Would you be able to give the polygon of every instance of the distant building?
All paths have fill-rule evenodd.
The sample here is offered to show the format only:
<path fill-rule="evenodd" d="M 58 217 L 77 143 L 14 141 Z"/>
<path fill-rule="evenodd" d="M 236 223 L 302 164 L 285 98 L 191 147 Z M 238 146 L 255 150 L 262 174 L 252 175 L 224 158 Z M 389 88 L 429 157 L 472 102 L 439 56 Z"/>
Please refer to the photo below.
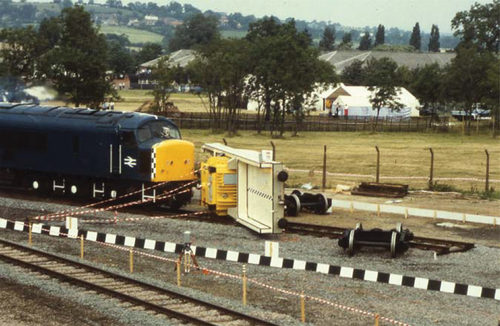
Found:
<path fill-rule="evenodd" d="M 183 24 L 183 21 L 170 17 L 168 17 L 163 19 L 164 24 L 167 25 L 171 26 L 176 27 Z"/>
<path fill-rule="evenodd" d="M 113 76 L 112 83 L 114 88 L 118 90 L 126 90 L 130 89 L 131 85 L 131 82 L 129 76 L 125 74 L 126 75 L 117 75 Z"/>
<path fill-rule="evenodd" d="M 137 19 L 132 19 L 126 24 L 129 26 L 139 26 L 140 24 L 139 20 Z"/>
<path fill-rule="evenodd" d="M 152 26 L 156 24 L 159 20 L 158 16 L 148 15 L 147 14 L 144 18 L 144 23 L 147 25 Z"/>
<path fill-rule="evenodd" d="M 340 85 L 312 95 L 317 96 L 318 100 L 316 106 L 316 111 L 326 111 L 332 115 L 342 117 L 360 116 L 364 117 L 375 116 L 377 112 L 373 110 L 370 102 L 370 98 L 373 93 L 365 86 L 347 86 L 342 83 Z M 397 96 L 396 100 L 404 106 L 400 111 L 393 111 L 388 108 L 382 108 L 380 111 L 380 117 L 401 117 L 406 118 L 419 116 L 420 103 L 416 97 L 403 87 L 397 88 Z"/>

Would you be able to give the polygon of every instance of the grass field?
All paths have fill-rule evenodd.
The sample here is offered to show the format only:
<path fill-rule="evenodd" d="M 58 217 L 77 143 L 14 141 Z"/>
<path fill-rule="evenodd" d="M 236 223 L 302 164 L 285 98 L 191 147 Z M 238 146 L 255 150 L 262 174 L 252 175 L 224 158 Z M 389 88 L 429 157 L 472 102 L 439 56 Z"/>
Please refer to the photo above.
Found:
<path fill-rule="evenodd" d="M 147 43 L 145 42 L 160 43 L 164 37 L 162 35 L 143 30 L 136 29 L 128 27 L 122 26 L 101 26 L 101 32 L 107 34 L 116 34 L 120 35 L 123 34 L 127 35 L 131 43 Z"/>
<path fill-rule="evenodd" d="M 204 143 L 221 142 L 224 136 L 231 147 L 256 150 L 271 149 L 270 140 L 274 142 L 276 149 L 276 160 L 283 162 L 289 169 L 313 170 L 322 171 L 323 161 L 323 146 L 327 144 L 327 171 L 333 173 L 341 173 L 375 175 L 376 169 L 376 151 L 374 146 L 378 146 L 381 152 L 380 167 L 380 176 L 428 177 L 430 168 L 430 154 L 428 148 L 432 147 L 434 151 L 434 177 L 471 178 L 485 179 L 486 156 L 484 150 L 488 149 L 490 156 L 490 179 L 500 179 L 500 147 L 498 141 L 487 136 L 463 136 L 455 134 L 395 133 L 373 134 L 369 133 L 339 132 L 324 133 L 318 132 L 302 133 L 297 137 L 287 136 L 283 139 L 271 139 L 268 134 L 258 135 L 254 132 L 240 132 L 239 136 L 228 138 L 224 134 L 214 135 L 207 131 L 193 130 L 182 130 L 183 138 L 194 142 L 198 152 Z M 322 173 L 320 172 L 311 177 L 307 172 L 290 172 L 289 186 L 297 186 L 310 182 L 315 186 L 322 187 Z M 441 188 L 454 187 L 463 191 L 484 190 L 484 182 L 458 181 L 438 181 Z M 341 177 L 327 176 L 327 188 L 333 188 L 338 184 L 351 184 L 362 181 L 376 181 L 366 177 Z M 414 189 L 427 189 L 427 180 L 405 180 L 381 179 L 381 182 L 408 184 Z M 197 161 L 203 160 L 206 154 L 197 152 Z M 500 187 L 500 183 L 489 183 L 498 191 Z"/>

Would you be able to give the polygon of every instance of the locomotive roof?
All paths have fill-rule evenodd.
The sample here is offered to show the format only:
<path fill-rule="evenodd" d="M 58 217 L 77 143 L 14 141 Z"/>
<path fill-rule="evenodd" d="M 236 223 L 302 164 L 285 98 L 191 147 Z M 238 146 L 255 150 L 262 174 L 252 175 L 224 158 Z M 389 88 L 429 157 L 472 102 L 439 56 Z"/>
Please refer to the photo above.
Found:
<path fill-rule="evenodd" d="M 166 118 L 144 113 L 113 111 L 105 111 L 82 108 L 74 108 L 55 106 L 41 106 L 33 104 L 0 103 L 0 115 L 4 114 L 11 115 L 22 115 L 29 116 L 32 122 L 34 118 L 40 123 L 56 124 L 60 123 L 76 125 L 82 126 L 91 123 L 104 127 L 115 127 L 119 126 L 126 129 L 136 129 L 147 121 L 158 120 L 168 121 L 173 124 L 173 122 Z"/>

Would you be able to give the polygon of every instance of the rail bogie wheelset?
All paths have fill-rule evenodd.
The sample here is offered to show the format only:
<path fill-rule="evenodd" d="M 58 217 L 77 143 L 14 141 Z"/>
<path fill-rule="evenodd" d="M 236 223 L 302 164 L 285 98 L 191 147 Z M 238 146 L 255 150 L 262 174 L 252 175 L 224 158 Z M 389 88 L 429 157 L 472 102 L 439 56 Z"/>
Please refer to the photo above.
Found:
<path fill-rule="evenodd" d="M 0 104 L 0 181 L 37 191 L 63 193 L 70 196 L 101 198 L 111 198 L 156 185 L 162 185 L 161 190 L 174 189 L 191 182 L 197 178 L 194 172 L 194 144 L 181 139 L 180 131 L 174 123 L 168 119 L 148 114 L 59 107 L 48 107 L 26 104 L 6 104 Z M 191 199 L 191 191 L 173 196 L 167 204 L 178 207 Z"/>

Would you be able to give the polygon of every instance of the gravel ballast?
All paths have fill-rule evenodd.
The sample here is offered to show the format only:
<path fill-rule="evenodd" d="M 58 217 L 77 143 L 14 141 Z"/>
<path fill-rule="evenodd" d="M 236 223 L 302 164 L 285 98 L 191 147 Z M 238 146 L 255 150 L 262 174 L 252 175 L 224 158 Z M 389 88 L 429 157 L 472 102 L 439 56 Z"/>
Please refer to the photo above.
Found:
<path fill-rule="evenodd" d="M 388 251 L 364 250 L 349 258 L 334 240 L 294 235 L 258 235 L 242 227 L 175 219 L 163 219 L 113 225 L 93 224 L 82 224 L 83 229 L 172 242 L 182 243 L 183 231 L 191 231 L 194 245 L 251 253 L 264 254 L 264 240 L 279 241 L 280 257 L 406 275 L 500 289 L 500 249 L 483 246 L 479 246 L 468 252 L 435 257 L 433 252 L 412 249 L 396 259 L 390 259 Z M 415 325 L 497 325 L 500 317 L 500 302 L 493 300 L 470 297 L 342 278 L 310 272 L 246 265 L 249 278 L 283 289 L 320 298 L 343 305 L 356 308 Z M 248 312 L 259 317 L 272 320 L 282 325 L 288 325 L 300 322 L 300 298 L 249 284 L 248 307 L 241 306 L 241 281 L 208 274 L 192 273 L 183 277 L 183 291 L 191 291 L 204 299 L 220 302 L 226 306 Z M 361 325 L 372 324 L 374 318 L 307 300 L 306 305 L 307 320 L 316 325 Z M 166 287 L 175 285 L 176 280 L 173 265 L 148 258 L 138 257 L 135 263 L 137 272 L 134 276 Z M 128 254 L 95 244 L 88 244 L 86 248 L 86 259 L 93 263 L 126 270 Z M 0 198 L 0 217 L 9 218 L 5 213 L 13 210 L 44 211 L 53 212 L 68 207 L 56 204 Z M 75 257 L 79 254 L 77 241 L 38 235 L 34 237 L 36 247 L 49 251 L 61 253 Z M 238 263 L 205 259 L 197 259 L 201 266 L 223 272 L 240 275 L 243 266 Z M 1 237 L 22 242 L 27 241 L 27 235 L 19 232 L 0 231 Z M 144 251 L 176 260 L 177 256 L 144 250 Z M 138 217 L 132 214 L 120 213 L 119 217 Z M 112 213 L 102 214 L 111 217 Z M 62 223 L 50 223 L 57 226 Z"/>

